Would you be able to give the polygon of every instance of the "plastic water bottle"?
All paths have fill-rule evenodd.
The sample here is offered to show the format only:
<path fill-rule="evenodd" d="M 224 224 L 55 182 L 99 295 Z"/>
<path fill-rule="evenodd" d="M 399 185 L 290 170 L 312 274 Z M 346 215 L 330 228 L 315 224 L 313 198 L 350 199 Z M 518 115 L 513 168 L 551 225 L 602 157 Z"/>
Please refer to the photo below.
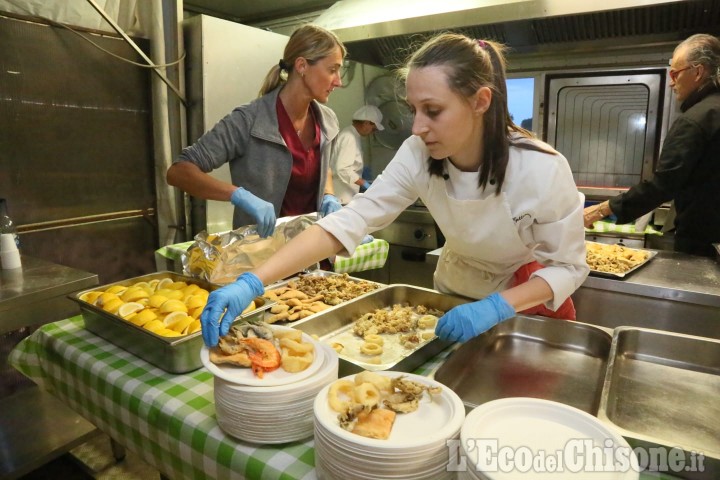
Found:
<path fill-rule="evenodd" d="M 8 214 L 7 209 L 7 204 L 6 199 L 0 197 L 0 234 L 12 234 L 16 244 L 19 249 L 20 245 L 19 237 L 17 233 L 17 229 L 14 223 Z"/>

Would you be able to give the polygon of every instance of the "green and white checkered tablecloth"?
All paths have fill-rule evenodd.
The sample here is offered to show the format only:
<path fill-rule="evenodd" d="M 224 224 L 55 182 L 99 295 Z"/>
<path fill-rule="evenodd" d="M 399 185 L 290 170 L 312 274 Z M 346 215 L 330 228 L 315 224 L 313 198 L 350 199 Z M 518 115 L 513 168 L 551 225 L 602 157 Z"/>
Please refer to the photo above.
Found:
<path fill-rule="evenodd" d="M 333 265 L 334 271 L 338 273 L 349 273 L 381 268 L 383 267 L 387 259 L 389 251 L 389 243 L 381 239 L 375 239 L 371 242 L 358 246 L 352 256 L 348 257 L 340 256 L 336 256 Z M 194 242 L 191 241 L 162 247 L 156 251 L 157 255 L 176 262 L 176 266 L 181 269 L 181 257 Z"/>
<path fill-rule="evenodd" d="M 170 245 L 162 247 L 156 251 L 156 253 L 168 259 L 179 262 L 181 260 L 182 254 L 186 252 L 189 247 L 195 242 L 193 241 L 186 242 Z"/>
<path fill-rule="evenodd" d="M 8 362 L 43 388 L 50 391 L 108 435 L 174 480 L 189 479 L 315 479 L 313 440 L 270 446 L 254 445 L 236 440 L 219 429 L 215 414 L 212 374 L 203 367 L 193 372 L 178 375 L 165 372 L 86 330 L 81 315 L 76 317 L 45 325 L 21 342 L 10 354 Z M 451 347 L 417 369 L 415 373 L 425 375 L 433 373 L 451 351 Z"/>
<path fill-rule="evenodd" d="M 585 232 L 590 234 L 593 233 L 619 233 L 645 235 L 664 235 L 661 231 L 657 230 L 650 225 L 647 225 L 644 231 L 637 231 L 634 223 L 626 224 L 617 224 L 611 221 L 598 221 L 594 223 L 592 228 L 586 228 Z"/>
<path fill-rule="evenodd" d="M 338 273 L 349 273 L 382 268 L 387 260 L 389 249 L 389 243 L 385 240 L 380 239 L 376 239 L 368 243 L 359 245 L 351 257 L 336 256 L 333 265 L 333 270 Z"/>

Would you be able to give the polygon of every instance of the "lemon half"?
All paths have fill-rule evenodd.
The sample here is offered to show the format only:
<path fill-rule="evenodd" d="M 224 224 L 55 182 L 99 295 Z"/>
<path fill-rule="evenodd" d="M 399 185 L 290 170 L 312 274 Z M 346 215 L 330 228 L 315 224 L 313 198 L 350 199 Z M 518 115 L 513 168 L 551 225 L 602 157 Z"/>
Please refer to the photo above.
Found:
<path fill-rule="evenodd" d="M 141 304 L 136 302 L 128 302 L 130 303 L 125 303 L 121 305 L 118 309 L 117 314 L 121 317 L 127 319 L 131 315 L 143 309 L 145 307 Z"/>

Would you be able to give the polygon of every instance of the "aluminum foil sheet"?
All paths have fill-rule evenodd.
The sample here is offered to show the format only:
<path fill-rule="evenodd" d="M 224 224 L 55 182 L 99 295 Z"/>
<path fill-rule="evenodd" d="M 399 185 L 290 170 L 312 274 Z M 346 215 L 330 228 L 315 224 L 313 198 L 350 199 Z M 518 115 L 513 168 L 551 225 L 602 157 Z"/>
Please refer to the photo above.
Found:
<path fill-rule="evenodd" d="M 264 262 L 285 244 L 316 221 L 316 214 L 293 217 L 287 220 L 280 219 L 272 236 L 263 239 L 258 235 L 255 225 L 246 226 L 225 233 L 211 234 L 205 231 L 201 232 L 196 235 L 193 243 L 182 256 L 183 273 L 191 277 L 222 285 L 232 283 L 242 273 L 258 266 Z"/>

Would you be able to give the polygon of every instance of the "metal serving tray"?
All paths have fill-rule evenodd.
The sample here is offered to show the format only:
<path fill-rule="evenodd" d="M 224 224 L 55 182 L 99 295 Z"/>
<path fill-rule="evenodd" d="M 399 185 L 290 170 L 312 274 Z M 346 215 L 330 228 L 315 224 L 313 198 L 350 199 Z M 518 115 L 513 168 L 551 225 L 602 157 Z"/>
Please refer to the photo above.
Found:
<path fill-rule="evenodd" d="M 382 289 L 374 291 L 324 311 L 312 318 L 308 317 L 296 323 L 293 327 L 312 335 L 317 335 L 321 341 L 331 344 L 335 338 L 350 331 L 355 320 L 367 313 L 397 304 L 402 304 L 414 306 L 422 305 L 444 311 L 470 300 L 464 298 L 442 294 L 434 290 L 407 285 L 390 285 Z M 390 361 L 378 364 L 368 363 L 358 359 L 347 357 L 340 353 L 339 376 L 345 376 L 365 370 L 391 370 L 410 372 L 452 344 L 436 338 L 420 343 L 416 349 L 410 350 L 405 349 Z"/>
<path fill-rule="evenodd" d="M 460 346 L 435 373 L 435 379 L 455 391 L 470 409 L 489 401 L 509 397 L 531 397 L 552 400 L 573 406 L 594 415 L 597 411 L 612 337 L 603 329 L 577 322 L 540 317 L 519 315 L 502 323 Z"/>
<path fill-rule="evenodd" d="M 690 452 L 702 452 L 705 456 L 704 460 L 705 472 L 683 473 L 683 478 L 720 478 L 720 340 L 639 328 L 619 327 L 615 331 L 598 417 L 616 426 L 632 446 L 660 446 L 682 448 L 687 458 L 686 465 L 691 465 Z"/>
<path fill-rule="evenodd" d="M 311 276 L 327 278 L 334 276 L 342 276 L 346 274 L 332 272 L 323 270 L 316 270 L 305 273 L 301 276 Z M 297 280 L 301 277 L 297 275 L 265 287 L 265 290 L 272 290 L 284 287 L 291 281 Z M 292 327 L 300 322 L 314 318 L 324 312 L 318 312 L 318 313 L 293 321 L 285 321 L 275 322 L 279 325 Z M 363 282 L 377 285 L 378 289 L 387 288 L 386 284 L 379 283 L 350 276 L 348 276 L 348 280 L 359 282 Z M 266 320 L 273 315 L 268 308 L 263 315 L 263 319 Z M 374 291 L 362 295 L 356 298 L 373 293 Z M 344 302 L 333 307 L 334 308 L 348 302 Z"/>
<path fill-rule="evenodd" d="M 140 282 L 148 282 L 155 279 L 170 278 L 174 281 L 182 281 L 195 284 L 210 291 L 220 287 L 198 279 L 166 271 L 141 276 L 78 292 L 67 297 L 78 303 L 87 329 L 97 335 L 170 373 L 184 373 L 201 368 L 200 352 L 203 342 L 200 331 L 180 337 L 166 337 L 160 336 L 80 299 L 83 294 L 90 291 L 103 291 L 115 285 L 127 286 Z M 248 319 L 259 318 L 274 302 L 258 296 L 255 301 L 258 308 L 240 316 L 239 319 Z"/>
<path fill-rule="evenodd" d="M 623 278 L 628 275 L 647 264 L 651 260 L 659 253 L 655 250 L 644 249 L 640 248 L 624 247 L 631 250 L 641 251 L 648 254 L 647 258 L 644 261 L 625 272 L 621 273 L 615 273 L 599 271 L 594 269 L 590 268 L 590 274 L 594 276 L 610 278 Z M 586 240 L 586 243 L 597 244 L 600 242 L 592 242 Z"/>

